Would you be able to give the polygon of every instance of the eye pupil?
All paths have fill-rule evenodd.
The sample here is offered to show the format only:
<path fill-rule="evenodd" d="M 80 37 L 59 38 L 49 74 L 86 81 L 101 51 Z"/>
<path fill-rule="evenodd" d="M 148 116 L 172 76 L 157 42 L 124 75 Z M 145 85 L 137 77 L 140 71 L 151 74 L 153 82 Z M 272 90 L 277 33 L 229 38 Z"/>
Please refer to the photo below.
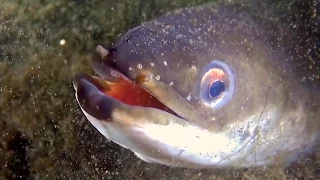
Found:
<path fill-rule="evenodd" d="M 222 81 L 218 80 L 218 81 L 213 82 L 211 86 L 210 85 L 209 93 L 212 98 L 214 98 L 218 97 L 221 93 L 225 91 L 226 87 L 225 83 Z"/>

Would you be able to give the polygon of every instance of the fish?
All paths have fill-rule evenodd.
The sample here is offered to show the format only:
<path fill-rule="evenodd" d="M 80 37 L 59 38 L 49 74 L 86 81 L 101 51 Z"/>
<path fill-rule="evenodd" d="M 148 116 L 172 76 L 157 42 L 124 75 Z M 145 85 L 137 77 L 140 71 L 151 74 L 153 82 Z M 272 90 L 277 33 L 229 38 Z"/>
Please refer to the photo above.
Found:
<path fill-rule="evenodd" d="M 144 23 L 130 30 L 109 46 L 98 45 L 92 63 L 95 75 L 78 72 L 74 77 L 73 84 L 77 101 L 83 113 L 93 126 L 106 138 L 123 147 L 132 151 L 137 157 L 146 162 L 175 167 L 198 168 L 243 168 L 292 163 L 310 154 L 319 143 L 320 115 L 319 81 L 312 80 L 304 75 L 306 71 L 301 59 L 301 52 L 292 50 L 294 42 L 276 25 L 251 14 L 247 10 L 232 6 L 198 6 L 176 10 Z"/>

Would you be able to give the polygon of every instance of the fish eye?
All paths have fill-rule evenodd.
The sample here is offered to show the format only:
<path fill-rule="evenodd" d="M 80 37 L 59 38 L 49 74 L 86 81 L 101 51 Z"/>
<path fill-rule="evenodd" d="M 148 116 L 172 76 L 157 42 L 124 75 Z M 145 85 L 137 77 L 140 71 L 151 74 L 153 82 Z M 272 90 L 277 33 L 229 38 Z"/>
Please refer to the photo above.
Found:
<path fill-rule="evenodd" d="M 225 83 L 223 81 L 219 80 L 218 80 L 214 82 L 213 82 L 210 87 L 209 89 L 209 93 L 210 97 L 214 98 L 219 96 L 220 94 L 224 92 L 226 87 L 225 88 Z"/>
<path fill-rule="evenodd" d="M 220 109 L 230 101 L 233 95 L 235 86 L 234 73 L 228 64 L 221 61 L 215 60 L 214 60 L 207 65 L 203 72 L 202 77 L 200 84 L 200 100 L 206 105 L 214 109 Z"/>

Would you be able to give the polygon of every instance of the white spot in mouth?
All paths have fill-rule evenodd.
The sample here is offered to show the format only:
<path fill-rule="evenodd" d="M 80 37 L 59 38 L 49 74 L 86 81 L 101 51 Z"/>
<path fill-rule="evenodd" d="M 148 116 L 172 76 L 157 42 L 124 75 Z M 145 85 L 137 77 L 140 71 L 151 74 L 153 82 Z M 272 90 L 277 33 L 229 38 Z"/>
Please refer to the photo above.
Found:
<path fill-rule="evenodd" d="M 190 101 L 191 99 L 191 94 L 190 92 L 186 98 L 186 100 Z"/>
<path fill-rule="evenodd" d="M 65 45 L 66 44 L 66 40 L 65 39 L 61 39 L 59 43 L 61 46 Z"/>
<path fill-rule="evenodd" d="M 138 68 L 141 69 L 143 68 L 142 64 L 138 64 Z"/>
<path fill-rule="evenodd" d="M 165 61 L 164 60 L 164 65 L 167 66 L 167 62 Z"/>
<path fill-rule="evenodd" d="M 161 80 L 160 79 L 160 75 L 157 75 L 156 78 L 157 81 Z"/>
<path fill-rule="evenodd" d="M 154 67 L 154 63 L 150 63 L 151 66 Z"/>
<path fill-rule="evenodd" d="M 161 53 L 161 56 L 164 56 L 164 53 Z"/>
<path fill-rule="evenodd" d="M 129 67 L 129 70 L 132 71 L 134 69 L 131 67 Z"/>
<path fill-rule="evenodd" d="M 172 86 L 173 84 L 172 80 L 169 84 L 169 86 Z"/>

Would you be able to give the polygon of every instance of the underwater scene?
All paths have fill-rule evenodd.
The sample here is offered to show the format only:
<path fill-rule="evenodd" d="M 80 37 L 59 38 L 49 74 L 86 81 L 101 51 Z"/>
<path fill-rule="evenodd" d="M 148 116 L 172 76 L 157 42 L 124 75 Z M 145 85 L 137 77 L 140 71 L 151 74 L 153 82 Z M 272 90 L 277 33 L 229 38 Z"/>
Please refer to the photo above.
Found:
<path fill-rule="evenodd" d="M 0 179 L 161 179 L 165 180 L 228 179 L 250 180 L 281 179 L 320 179 L 320 2 L 316 0 L 265 0 L 104 0 L 1 0 L 0 8 Z"/>

